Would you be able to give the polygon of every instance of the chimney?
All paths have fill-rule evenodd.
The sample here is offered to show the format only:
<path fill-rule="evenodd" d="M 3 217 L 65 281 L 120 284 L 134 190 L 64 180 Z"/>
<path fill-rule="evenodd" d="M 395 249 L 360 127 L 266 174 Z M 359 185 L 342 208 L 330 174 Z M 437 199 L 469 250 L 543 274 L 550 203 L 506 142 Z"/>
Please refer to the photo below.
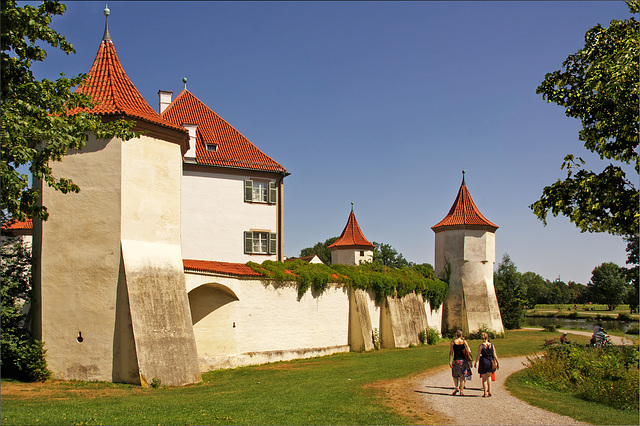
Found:
<path fill-rule="evenodd" d="M 159 99 L 159 113 L 162 114 L 167 107 L 168 107 L 172 100 L 172 96 L 173 92 L 171 91 L 166 91 L 160 90 L 158 91 Z"/>
<path fill-rule="evenodd" d="M 197 124 L 191 124 L 183 123 L 182 126 L 189 131 L 189 150 L 185 153 L 184 157 L 185 161 L 191 160 L 195 162 L 196 154 L 196 136 Z"/>

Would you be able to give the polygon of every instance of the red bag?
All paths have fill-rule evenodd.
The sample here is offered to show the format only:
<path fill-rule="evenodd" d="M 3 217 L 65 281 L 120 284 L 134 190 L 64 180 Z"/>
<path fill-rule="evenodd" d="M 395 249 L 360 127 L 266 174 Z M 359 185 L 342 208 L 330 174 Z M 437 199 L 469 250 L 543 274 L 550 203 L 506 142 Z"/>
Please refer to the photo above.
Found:
<path fill-rule="evenodd" d="M 495 381 L 495 372 L 493 372 L 491 376 L 491 380 L 494 381 Z"/>

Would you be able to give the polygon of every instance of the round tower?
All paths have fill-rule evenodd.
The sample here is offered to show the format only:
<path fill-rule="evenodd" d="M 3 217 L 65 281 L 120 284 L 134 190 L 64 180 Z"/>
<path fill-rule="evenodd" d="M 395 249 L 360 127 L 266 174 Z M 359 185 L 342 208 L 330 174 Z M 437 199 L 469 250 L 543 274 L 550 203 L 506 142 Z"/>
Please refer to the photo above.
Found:
<path fill-rule="evenodd" d="M 495 261 L 495 232 L 499 227 L 483 216 L 475 204 L 466 185 L 463 172 L 462 183 L 456 198 L 449 212 L 444 219 L 431 228 L 435 233 L 435 272 L 438 277 L 448 277 L 449 285 L 449 292 L 443 304 L 442 319 L 442 330 L 460 329 L 466 334 L 477 330 L 484 325 L 500 334 L 504 331 L 493 281 L 493 269 Z"/>

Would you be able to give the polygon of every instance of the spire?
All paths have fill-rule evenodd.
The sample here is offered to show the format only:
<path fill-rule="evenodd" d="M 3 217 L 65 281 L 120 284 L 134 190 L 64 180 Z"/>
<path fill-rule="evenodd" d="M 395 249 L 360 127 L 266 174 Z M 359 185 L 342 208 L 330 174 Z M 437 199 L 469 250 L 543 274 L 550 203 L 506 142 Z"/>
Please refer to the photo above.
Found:
<path fill-rule="evenodd" d="M 112 41 L 108 28 L 108 16 L 110 15 L 110 11 L 106 5 L 104 10 L 103 12 L 105 16 L 105 30 L 104 32 L 102 41 L 111 43 Z"/>
<path fill-rule="evenodd" d="M 358 247 L 369 248 L 373 249 L 375 246 L 365 238 L 357 222 L 354 212 L 352 210 L 347 223 L 341 235 L 334 243 L 328 246 L 328 248 L 343 248 L 350 247 L 348 248 Z M 352 208 L 353 210 L 353 202 L 352 204 Z"/>
<path fill-rule="evenodd" d="M 455 229 L 485 229 L 494 232 L 499 228 L 483 216 L 475 204 L 466 185 L 464 176 L 465 172 L 463 169 L 463 179 L 457 196 L 449 212 L 442 221 L 435 225 L 431 228 L 434 232 L 438 232 L 447 227 Z"/>

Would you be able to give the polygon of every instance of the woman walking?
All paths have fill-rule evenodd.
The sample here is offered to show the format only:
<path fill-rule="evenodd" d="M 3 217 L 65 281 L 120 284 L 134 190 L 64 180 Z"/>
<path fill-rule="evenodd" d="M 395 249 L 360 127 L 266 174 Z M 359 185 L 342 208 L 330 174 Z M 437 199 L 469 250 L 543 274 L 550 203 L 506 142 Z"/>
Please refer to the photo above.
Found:
<path fill-rule="evenodd" d="M 460 396 L 463 396 L 463 392 L 466 378 L 471 376 L 471 367 L 469 363 L 473 360 L 467 361 L 467 353 L 470 359 L 471 357 L 471 352 L 467 343 L 463 337 L 461 330 L 457 330 L 455 334 L 455 339 L 450 343 L 449 364 L 452 371 L 452 375 L 455 389 L 452 395 L 456 395 L 459 391 Z"/>
<path fill-rule="evenodd" d="M 493 362 L 495 361 L 496 366 L 495 369 L 499 369 L 499 363 L 495 348 L 495 347 L 489 340 L 488 334 L 484 331 L 481 335 L 482 339 L 482 343 L 478 347 L 478 353 L 475 364 L 478 368 L 478 374 L 482 377 L 483 397 L 488 397 L 492 396 L 491 391 L 491 376 L 494 371 Z"/>

